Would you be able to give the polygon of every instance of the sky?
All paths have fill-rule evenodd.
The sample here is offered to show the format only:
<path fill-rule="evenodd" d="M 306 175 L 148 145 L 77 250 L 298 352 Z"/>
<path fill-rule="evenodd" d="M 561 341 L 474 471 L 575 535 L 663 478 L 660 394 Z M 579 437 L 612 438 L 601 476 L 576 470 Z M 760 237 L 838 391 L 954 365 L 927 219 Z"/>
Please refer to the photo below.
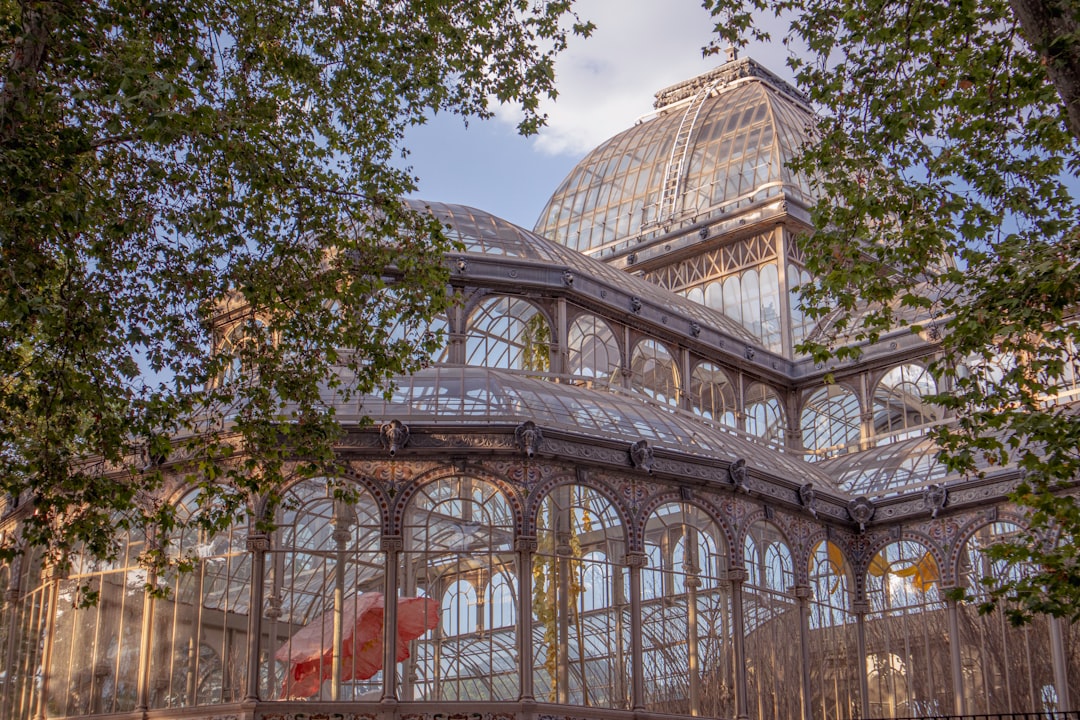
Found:
<path fill-rule="evenodd" d="M 557 100 L 543 105 L 549 124 L 537 137 L 523 138 L 516 134 L 516 112 L 502 107 L 491 121 L 470 121 L 467 130 L 460 117 L 441 115 L 409 133 L 405 141 L 411 153 L 407 161 L 419 179 L 419 191 L 413 195 L 426 200 L 462 204 L 480 208 L 531 230 L 548 198 L 573 167 L 592 148 L 621 131 L 652 110 L 653 94 L 658 90 L 712 69 L 723 61 L 717 56 L 703 58 L 701 50 L 712 39 L 713 21 L 697 0 L 577 0 L 575 7 L 582 18 L 593 21 L 597 27 L 590 39 L 575 38 L 556 66 Z M 785 52 L 777 41 L 774 46 L 753 46 L 745 52 L 781 76 L 790 77 L 784 65 Z"/>

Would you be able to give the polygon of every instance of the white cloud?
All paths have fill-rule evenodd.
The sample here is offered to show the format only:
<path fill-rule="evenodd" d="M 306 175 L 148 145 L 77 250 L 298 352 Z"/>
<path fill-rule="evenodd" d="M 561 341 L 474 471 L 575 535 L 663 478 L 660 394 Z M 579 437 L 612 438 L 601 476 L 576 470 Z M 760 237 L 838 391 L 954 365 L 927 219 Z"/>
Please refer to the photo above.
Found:
<path fill-rule="evenodd" d="M 706 10 L 691 0 L 579 0 L 574 6 L 580 16 L 596 23 L 597 30 L 587 40 L 577 39 L 558 60 L 556 76 L 559 95 L 555 102 L 549 102 L 542 108 L 548 115 L 548 125 L 534 141 L 536 149 L 546 154 L 581 155 L 632 124 L 637 117 L 652 111 L 653 93 L 667 86 L 709 70 L 723 61 L 715 56 L 703 58 L 701 50 L 712 38 L 713 22 Z M 765 50 L 775 58 L 762 57 L 760 49 L 754 56 L 776 71 L 782 71 L 783 55 Z M 505 122 L 516 123 L 515 113 L 505 109 L 498 117 Z"/>

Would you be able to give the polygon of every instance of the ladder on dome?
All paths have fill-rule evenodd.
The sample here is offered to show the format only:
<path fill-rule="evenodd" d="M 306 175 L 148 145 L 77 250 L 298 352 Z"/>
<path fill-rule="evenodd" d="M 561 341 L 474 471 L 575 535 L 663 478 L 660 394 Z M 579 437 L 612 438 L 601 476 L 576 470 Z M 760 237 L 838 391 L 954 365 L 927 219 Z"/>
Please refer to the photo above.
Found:
<path fill-rule="evenodd" d="M 665 171 L 657 221 L 662 223 L 673 218 L 676 212 L 682 180 L 684 166 L 691 139 L 700 111 L 716 84 L 715 80 L 703 86 L 690 102 L 684 114 L 674 141 Z"/>

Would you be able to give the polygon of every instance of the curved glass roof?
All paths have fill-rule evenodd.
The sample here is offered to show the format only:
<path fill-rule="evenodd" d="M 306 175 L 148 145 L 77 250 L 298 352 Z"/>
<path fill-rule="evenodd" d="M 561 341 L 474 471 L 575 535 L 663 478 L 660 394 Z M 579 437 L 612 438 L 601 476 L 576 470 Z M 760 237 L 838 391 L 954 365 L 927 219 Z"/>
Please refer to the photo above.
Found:
<path fill-rule="evenodd" d="M 798 458 L 769 449 L 722 426 L 707 424 L 702 418 L 651 402 L 639 396 L 549 381 L 535 376 L 488 368 L 461 366 L 437 366 L 395 380 L 397 386 L 388 398 L 375 395 L 360 398 L 359 412 L 380 423 L 395 419 L 408 423 L 472 427 L 495 424 L 515 424 L 530 420 L 545 429 L 558 429 L 591 437 L 602 437 L 631 443 L 644 438 L 652 445 L 698 456 L 709 456 L 729 461 L 744 457 L 749 465 L 782 476 L 800 478 L 830 487 L 834 484 L 825 473 Z"/>
<path fill-rule="evenodd" d="M 465 253 L 520 259 L 569 269 L 579 275 L 592 278 L 622 289 L 651 303 L 681 314 L 696 321 L 704 327 L 710 327 L 752 344 L 759 345 L 761 341 L 740 324 L 722 313 L 665 290 L 649 282 L 574 251 L 486 212 L 461 205 L 414 200 L 405 201 L 411 209 L 429 211 L 444 224 L 448 238 L 461 242 Z"/>
<path fill-rule="evenodd" d="M 595 254 L 625 239 L 669 222 L 732 211 L 766 198 L 783 195 L 807 204 L 811 201 L 809 184 L 786 167 L 806 137 L 814 121 L 811 111 L 783 82 L 746 58 L 699 77 L 681 89 L 681 98 L 661 108 L 656 116 L 617 135 L 588 154 L 560 185 L 541 214 L 535 231 L 579 251 Z"/>

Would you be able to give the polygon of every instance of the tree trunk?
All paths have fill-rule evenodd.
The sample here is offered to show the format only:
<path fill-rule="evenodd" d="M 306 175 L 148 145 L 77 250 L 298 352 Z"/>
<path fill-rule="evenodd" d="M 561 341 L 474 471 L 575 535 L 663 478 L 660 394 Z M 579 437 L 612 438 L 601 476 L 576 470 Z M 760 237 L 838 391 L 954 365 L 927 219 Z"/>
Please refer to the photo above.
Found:
<path fill-rule="evenodd" d="M 1080 141 L 1080 6 L 1072 0 L 1010 0 L 1010 4 L 1030 45 L 1044 59 L 1049 77 L 1055 86 L 1066 109 L 1068 130 Z"/>

